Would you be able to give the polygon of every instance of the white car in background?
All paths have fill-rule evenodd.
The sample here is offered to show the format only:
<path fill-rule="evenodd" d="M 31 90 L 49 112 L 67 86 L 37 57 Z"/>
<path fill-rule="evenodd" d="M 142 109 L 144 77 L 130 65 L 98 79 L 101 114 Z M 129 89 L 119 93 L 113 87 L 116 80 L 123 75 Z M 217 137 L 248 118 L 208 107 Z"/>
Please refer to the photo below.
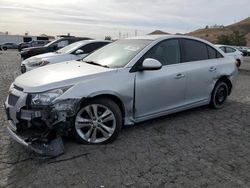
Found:
<path fill-rule="evenodd" d="M 103 40 L 82 40 L 84 41 L 79 41 L 69 45 L 55 52 L 53 52 L 37 55 L 24 60 L 21 64 L 21 72 L 24 73 L 31 70 L 47 65 L 48 65 L 65 61 L 76 60 L 82 59 L 83 58 L 94 51 L 110 43 L 111 43 L 111 41 Z"/>
<path fill-rule="evenodd" d="M 226 45 L 222 45 L 216 44 L 218 45 L 214 45 L 216 46 L 222 50 L 226 55 L 234 57 L 235 59 L 239 64 L 239 67 L 243 62 L 243 53 L 234 47 Z"/>

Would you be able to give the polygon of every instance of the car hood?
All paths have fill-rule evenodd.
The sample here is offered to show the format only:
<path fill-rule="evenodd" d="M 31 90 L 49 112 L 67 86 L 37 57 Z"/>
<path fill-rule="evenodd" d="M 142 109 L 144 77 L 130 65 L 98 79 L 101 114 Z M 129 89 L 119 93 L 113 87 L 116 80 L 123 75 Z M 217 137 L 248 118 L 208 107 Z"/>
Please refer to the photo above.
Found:
<path fill-rule="evenodd" d="M 57 59 L 62 57 L 69 56 L 69 54 L 62 54 L 53 52 L 49 52 L 49 53 L 42 54 L 34 56 L 24 60 L 22 63 L 23 64 L 27 64 L 37 62 L 44 60 L 48 60 L 48 61 L 50 60 Z M 67 58 L 66 60 L 68 60 Z"/>
<path fill-rule="evenodd" d="M 24 48 L 21 52 L 21 53 L 29 51 L 37 50 L 41 51 L 45 51 L 48 50 L 48 47 L 42 46 L 40 47 L 34 47 Z"/>
<path fill-rule="evenodd" d="M 50 65 L 39 68 L 28 72 L 16 78 L 14 84 L 24 89 L 23 91 L 26 92 L 31 93 L 47 91 L 47 90 L 73 85 L 79 82 L 85 81 L 87 79 L 93 79 L 99 76 L 103 76 L 101 75 L 116 71 L 116 69 L 112 69 L 99 66 L 93 65 L 78 61 L 67 61 L 69 62 L 64 62 Z"/>

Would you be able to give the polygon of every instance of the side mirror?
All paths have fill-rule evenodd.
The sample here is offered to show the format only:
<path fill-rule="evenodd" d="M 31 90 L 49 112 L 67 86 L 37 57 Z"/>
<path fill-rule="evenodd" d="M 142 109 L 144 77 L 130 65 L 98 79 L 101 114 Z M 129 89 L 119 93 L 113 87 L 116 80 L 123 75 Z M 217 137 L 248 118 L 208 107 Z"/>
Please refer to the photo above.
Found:
<path fill-rule="evenodd" d="M 53 47 L 54 51 L 55 50 L 59 49 L 57 44 L 54 44 Z"/>
<path fill-rule="evenodd" d="M 84 53 L 84 51 L 80 49 L 79 49 L 75 51 L 75 55 L 85 54 Z"/>
<path fill-rule="evenodd" d="M 142 71 L 145 70 L 160 70 L 162 67 L 162 65 L 158 60 L 150 58 L 148 58 L 144 60 L 140 68 L 138 69 Z"/>

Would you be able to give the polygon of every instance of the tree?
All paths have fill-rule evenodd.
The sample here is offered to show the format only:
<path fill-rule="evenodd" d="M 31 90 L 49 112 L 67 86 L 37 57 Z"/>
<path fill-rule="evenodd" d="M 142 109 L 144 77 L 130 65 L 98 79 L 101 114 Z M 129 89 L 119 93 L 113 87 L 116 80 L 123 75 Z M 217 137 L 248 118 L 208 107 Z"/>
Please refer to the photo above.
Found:
<path fill-rule="evenodd" d="M 241 33 L 238 31 L 234 31 L 233 33 L 229 35 L 225 35 L 223 34 L 217 37 L 217 43 L 220 44 L 228 45 L 239 46 L 245 46 L 247 42 L 245 37 L 243 33 Z"/>
<path fill-rule="evenodd" d="M 219 44 L 230 45 L 231 44 L 230 37 L 227 35 L 221 34 L 223 35 L 218 36 L 217 39 L 217 43 Z"/>
<path fill-rule="evenodd" d="M 234 31 L 230 36 L 231 40 L 231 45 L 240 46 L 245 46 L 247 42 L 245 37 L 244 34 L 243 34 L 238 31 Z"/>

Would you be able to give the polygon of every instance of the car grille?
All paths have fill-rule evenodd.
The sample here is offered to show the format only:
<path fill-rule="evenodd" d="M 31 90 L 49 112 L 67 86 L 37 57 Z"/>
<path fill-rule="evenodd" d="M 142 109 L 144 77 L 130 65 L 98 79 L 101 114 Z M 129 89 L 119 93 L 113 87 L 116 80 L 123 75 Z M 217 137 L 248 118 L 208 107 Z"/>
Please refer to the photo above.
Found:
<path fill-rule="evenodd" d="M 12 94 L 11 93 L 8 97 L 8 104 L 12 106 L 15 106 L 19 98 L 19 97 Z"/>

